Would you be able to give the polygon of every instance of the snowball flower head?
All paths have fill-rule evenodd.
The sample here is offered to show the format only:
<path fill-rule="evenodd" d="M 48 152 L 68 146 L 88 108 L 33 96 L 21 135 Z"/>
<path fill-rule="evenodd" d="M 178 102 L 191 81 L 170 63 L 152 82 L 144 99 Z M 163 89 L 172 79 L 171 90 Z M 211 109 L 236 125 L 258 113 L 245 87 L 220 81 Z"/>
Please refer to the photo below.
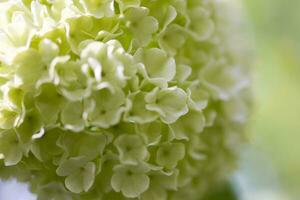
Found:
<path fill-rule="evenodd" d="M 18 180 L 28 182 L 32 191 L 41 199 L 66 200 L 120 200 L 124 199 L 159 200 L 195 199 L 200 197 L 216 184 L 224 180 L 233 167 L 238 145 L 243 141 L 245 124 L 247 120 L 249 107 L 248 66 L 247 56 L 237 43 L 239 35 L 222 2 L 217 0 L 6 0 L 0 2 L 0 174 L 3 178 L 16 177 Z"/>

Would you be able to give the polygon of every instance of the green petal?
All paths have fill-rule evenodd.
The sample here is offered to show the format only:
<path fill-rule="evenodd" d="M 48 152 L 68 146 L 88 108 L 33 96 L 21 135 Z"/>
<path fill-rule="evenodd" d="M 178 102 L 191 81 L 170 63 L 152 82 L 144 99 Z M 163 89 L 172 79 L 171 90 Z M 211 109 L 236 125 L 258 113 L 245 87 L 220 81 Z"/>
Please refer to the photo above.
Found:
<path fill-rule="evenodd" d="M 46 64 L 50 63 L 52 59 L 56 57 L 57 56 L 59 52 L 59 48 L 57 44 L 48 39 L 44 39 L 39 43 L 39 47 L 38 50 L 40 54 L 42 57 L 43 62 Z"/>
<path fill-rule="evenodd" d="M 69 129 L 77 132 L 83 130 L 84 126 L 85 126 L 83 118 L 83 107 L 82 102 L 76 101 L 78 102 L 71 102 L 67 103 L 61 113 L 61 121 L 66 129 Z"/>
<path fill-rule="evenodd" d="M 41 116 L 45 124 L 55 124 L 57 120 L 58 116 L 58 114 L 61 110 L 65 104 L 65 100 L 63 96 L 58 92 L 56 86 L 50 83 L 46 83 L 46 84 L 41 85 L 39 89 L 40 90 L 36 98 L 36 103 L 37 107 L 42 114 Z"/>
<path fill-rule="evenodd" d="M 23 84 L 30 85 L 35 84 L 37 80 L 41 77 L 44 72 L 46 72 L 46 69 L 41 57 L 37 51 L 33 49 L 29 49 L 19 53 L 18 54 L 15 58 L 14 57 L 13 64 L 16 68 L 16 76 L 21 80 Z"/>
<path fill-rule="evenodd" d="M 190 66 L 182 64 L 178 64 L 176 70 L 176 77 L 175 75 L 174 79 L 180 82 L 182 82 L 186 81 L 191 74 L 192 72 L 192 70 Z"/>
<path fill-rule="evenodd" d="M 23 121 L 20 126 L 16 128 L 16 130 L 22 142 L 26 143 L 34 139 L 34 135 L 37 134 L 41 133 L 41 130 L 43 133 L 43 124 L 41 119 L 41 115 L 36 109 L 28 111 L 27 112 Z"/>
<path fill-rule="evenodd" d="M 185 152 L 185 148 L 184 144 L 180 143 L 170 143 L 168 144 L 164 144 L 160 146 L 157 152 L 157 156 L 156 161 L 158 164 L 167 168 L 173 168 L 177 165 L 178 161 L 182 160 L 184 158 Z"/>
<path fill-rule="evenodd" d="M 97 18 L 101 18 L 105 16 L 112 16 L 114 13 L 114 1 L 112 0 L 104 0 L 100 1 L 96 0 L 84 0 L 80 1 L 84 7 L 86 12 L 89 14 L 90 14 Z"/>
<path fill-rule="evenodd" d="M 203 109 L 207 107 L 208 102 L 209 98 L 209 93 L 206 91 L 204 86 L 202 85 L 204 84 L 197 83 L 196 84 L 192 84 L 188 90 L 188 101 L 189 107 L 193 109 L 198 111 L 202 111 Z"/>
<path fill-rule="evenodd" d="M 15 111 L 14 111 L 9 108 L 2 107 L 0 110 L 0 128 L 3 129 L 10 129 L 14 127 L 15 126 L 18 119 L 19 114 Z"/>
<path fill-rule="evenodd" d="M 141 2 L 141 0 L 116 0 L 116 1 L 119 5 L 121 11 L 125 11 L 127 9 L 131 7 L 139 7 L 139 6 Z"/>
<path fill-rule="evenodd" d="M 10 166 L 15 165 L 21 161 L 23 154 L 21 145 L 14 130 L 6 130 L 8 131 L 4 131 L 0 132 L 0 154 L 3 154 L 4 158 L 4 162 L 5 166 Z"/>
<path fill-rule="evenodd" d="M 33 143 L 31 146 L 31 151 L 35 157 L 41 161 L 45 161 L 44 162 L 51 160 L 56 156 L 62 154 L 62 150 L 56 145 L 56 143 L 59 137 L 62 133 L 63 132 L 59 129 L 55 129 L 57 128 L 49 130 L 48 130 L 43 137 L 36 140 L 35 139 Z"/>
<path fill-rule="evenodd" d="M 4 97 L 4 98 L 8 99 L 7 100 L 10 105 L 11 106 L 19 110 L 21 110 L 23 105 L 22 106 L 24 97 L 24 92 L 21 88 L 12 86 L 10 87 L 9 87 L 7 92 Z"/>
<path fill-rule="evenodd" d="M 120 159 L 122 163 L 132 164 L 136 164 L 140 161 L 144 160 L 148 154 L 147 149 L 145 145 L 141 139 L 140 136 L 136 135 L 121 135 L 115 140 L 114 144 L 116 147 L 119 153 Z"/>

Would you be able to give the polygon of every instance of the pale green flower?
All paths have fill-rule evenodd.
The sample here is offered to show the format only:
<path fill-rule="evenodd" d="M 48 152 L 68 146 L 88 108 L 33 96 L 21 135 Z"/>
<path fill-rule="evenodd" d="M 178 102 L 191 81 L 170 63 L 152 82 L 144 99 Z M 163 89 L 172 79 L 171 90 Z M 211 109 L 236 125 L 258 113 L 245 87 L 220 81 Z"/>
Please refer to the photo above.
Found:
<path fill-rule="evenodd" d="M 150 170 L 145 166 L 141 165 L 140 166 L 130 165 L 116 165 L 114 169 L 114 173 L 111 180 L 111 184 L 113 188 L 116 192 L 120 192 L 121 191 L 124 196 L 128 198 L 135 198 L 137 197 L 148 189 L 150 181 L 149 177 L 145 174 Z"/>
<path fill-rule="evenodd" d="M 175 167 L 179 161 L 183 159 L 185 155 L 185 148 L 184 144 L 180 143 L 169 143 L 165 144 L 161 144 L 157 152 L 156 159 L 157 164 L 158 164 L 164 167 L 171 169 Z"/>
<path fill-rule="evenodd" d="M 58 86 L 62 94 L 67 98 L 72 101 L 77 101 L 81 100 L 85 97 L 86 97 L 90 96 L 92 84 L 91 81 L 86 75 L 82 69 L 81 64 L 78 62 L 73 61 L 69 61 L 69 57 L 56 57 L 52 62 L 50 66 L 51 79 L 52 78 L 54 83 Z"/>
<path fill-rule="evenodd" d="M 190 22 L 188 33 L 191 34 L 192 37 L 199 41 L 201 41 L 205 40 L 211 36 L 214 30 L 214 22 L 212 21 L 210 12 L 206 10 L 206 9 L 199 6 L 200 7 L 191 8 L 193 9 L 188 10 L 188 15 L 190 19 L 191 23 Z"/>
<path fill-rule="evenodd" d="M 74 157 L 62 162 L 59 166 L 56 171 L 59 176 L 66 176 L 65 182 L 66 188 L 75 193 L 87 192 L 92 186 L 94 182 L 96 168 L 94 163 L 92 162 L 86 162 L 85 158 L 83 157 Z"/>
<path fill-rule="evenodd" d="M 190 111 L 190 112 L 180 118 L 174 123 L 170 125 L 170 126 L 175 138 L 178 139 L 185 139 L 189 140 L 191 134 L 198 134 L 202 132 L 206 124 L 205 118 L 203 113 L 200 111 Z"/>
<path fill-rule="evenodd" d="M 185 34 L 181 27 L 177 25 L 170 25 L 170 26 L 166 28 L 166 30 L 161 33 L 159 37 L 159 41 L 158 41 L 161 48 L 167 52 L 172 55 L 175 55 L 180 48 L 182 47 L 185 42 L 186 38 L 184 34 Z"/>
<path fill-rule="evenodd" d="M 144 124 L 145 123 L 151 122 L 158 118 L 159 115 L 155 112 L 153 111 L 147 110 L 146 106 L 146 102 L 145 99 L 146 93 L 142 92 L 138 92 L 130 95 L 130 100 L 127 102 L 129 109 L 125 114 L 124 116 L 124 120 L 131 122 Z"/>
<path fill-rule="evenodd" d="M 247 86 L 249 84 L 249 80 L 248 79 L 243 77 L 243 73 L 240 68 L 239 68 L 235 66 L 229 66 L 225 71 L 224 65 L 226 65 L 227 64 L 222 61 L 222 60 L 220 61 L 213 61 L 206 67 L 201 71 L 201 76 L 203 80 L 203 84 L 209 89 L 212 94 L 214 98 L 218 98 L 223 100 L 227 100 L 236 93 Z"/>
<path fill-rule="evenodd" d="M 147 156 L 148 152 L 146 147 L 141 138 L 137 135 L 121 135 L 114 141 L 114 145 L 115 145 L 119 153 L 120 160 L 122 163 L 131 164 L 138 164 L 139 161 L 143 161 Z"/>
<path fill-rule="evenodd" d="M 62 200 L 126 200 L 130 199 L 151 200 L 175 200 L 200 198 L 228 174 L 233 167 L 238 148 L 244 137 L 244 127 L 248 120 L 251 99 L 249 93 L 248 59 L 243 55 L 243 51 L 236 52 L 237 40 L 239 30 L 226 14 L 225 3 L 216 0 L 57 0 L 5 0 L 0 2 L 0 160 L 0 174 L 7 178 L 14 177 L 21 181 L 29 182 L 31 190 L 39 200 L 51 199 Z"/>
<path fill-rule="evenodd" d="M 98 83 L 96 87 L 99 89 L 107 87 L 115 86 L 120 87 L 124 87 L 127 79 L 132 77 L 126 77 L 128 76 L 132 76 L 135 74 L 137 66 L 134 64 L 132 56 L 126 53 L 119 42 L 114 40 L 112 40 L 106 43 L 96 42 L 89 43 L 81 52 L 81 57 L 92 69 L 95 79 Z"/>
<path fill-rule="evenodd" d="M 125 98 L 123 91 L 118 88 L 115 88 L 112 92 L 108 89 L 103 89 L 95 92 L 92 97 L 87 100 L 86 103 L 88 108 L 87 113 L 87 119 L 88 123 L 94 126 L 98 126 L 103 128 L 107 128 L 111 126 L 115 125 L 119 122 L 121 118 L 121 114 L 124 112 L 124 108 Z"/>
<path fill-rule="evenodd" d="M 160 89 L 156 88 L 154 90 L 147 94 L 146 99 L 147 104 L 146 107 L 149 110 L 154 111 L 160 114 L 160 119 L 166 123 L 172 123 L 176 121 L 180 116 L 184 115 L 188 112 L 187 101 L 187 96 L 185 92 L 181 89 L 176 87 L 173 87 L 164 89 L 158 90 Z"/>
<path fill-rule="evenodd" d="M 162 84 L 172 80 L 174 78 L 176 71 L 176 65 L 175 60 L 171 57 L 169 57 L 163 50 L 156 48 L 152 48 L 154 49 L 140 49 L 136 52 L 135 56 L 136 60 L 142 63 L 143 63 L 143 67 L 141 68 L 143 75 L 153 83 Z"/>
<path fill-rule="evenodd" d="M 126 19 L 126 24 L 133 36 L 133 40 L 136 44 L 138 46 L 146 46 L 151 40 L 153 32 L 154 34 L 158 29 L 158 22 L 155 17 L 149 16 L 148 17 L 149 11 L 147 8 L 143 7 L 130 7 L 125 11 L 124 15 L 125 21 Z"/>

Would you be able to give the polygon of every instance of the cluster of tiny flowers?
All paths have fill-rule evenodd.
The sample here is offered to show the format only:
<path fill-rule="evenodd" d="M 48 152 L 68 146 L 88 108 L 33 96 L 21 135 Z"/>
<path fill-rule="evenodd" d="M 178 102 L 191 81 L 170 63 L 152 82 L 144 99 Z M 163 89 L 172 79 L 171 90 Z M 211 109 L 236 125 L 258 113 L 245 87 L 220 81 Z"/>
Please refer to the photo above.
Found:
<path fill-rule="evenodd" d="M 5 0 L 0 2 L 0 176 L 4 178 L 15 177 L 30 184 L 31 191 L 37 195 L 39 200 L 120 200 L 124 199 L 157 200 L 177 200 L 198 198 L 216 183 L 224 179 L 233 167 L 237 148 L 245 136 L 244 129 L 249 109 L 248 68 L 242 52 L 237 47 L 237 35 L 227 19 L 221 2 L 217 0 Z"/>

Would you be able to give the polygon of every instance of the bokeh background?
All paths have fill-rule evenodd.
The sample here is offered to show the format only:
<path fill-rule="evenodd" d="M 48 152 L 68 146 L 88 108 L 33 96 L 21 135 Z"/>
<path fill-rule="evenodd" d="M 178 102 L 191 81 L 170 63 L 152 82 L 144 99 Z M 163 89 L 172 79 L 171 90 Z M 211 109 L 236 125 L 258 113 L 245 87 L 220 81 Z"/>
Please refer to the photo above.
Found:
<path fill-rule="evenodd" d="M 235 174 L 231 183 L 239 200 L 300 200 L 300 0 L 226 0 L 236 6 L 241 6 L 244 14 L 249 21 L 244 29 L 251 30 L 250 36 L 255 52 L 255 57 L 253 75 L 253 89 L 255 97 L 254 113 L 253 113 L 249 131 L 250 135 L 250 145 L 245 147 L 242 153 L 242 157 L 239 171 Z M 0 200 L 32 200 L 36 199 L 26 191 L 26 185 L 19 185 L 14 182 L 8 183 L 0 183 Z M 223 193 L 214 198 L 219 199 L 230 200 L 231 198 Z M 19 191 L 25 191 L 21 194 Z"/>
<path fill-rule="evenodd" d="M 300 99 L 300 0 L 241 0 L 246 14 L 249 20 L 254 39 L 254 45 L 256 53 L 256 60 L 254 64 L 253 83 L 253 89 L 255 97 L 255 108 L 251 124 L 251 142 L 252 146 L 247 148 L 243 154 L 243 158 L 241 162 L 241 169 L 238 175 L 239 185 L 248 185 L 250 189 L 248 192 L 254 195 L 262 195 L 258 197 L 249 195 L 249 199 L 282 200 L 300 200 Z"/>

